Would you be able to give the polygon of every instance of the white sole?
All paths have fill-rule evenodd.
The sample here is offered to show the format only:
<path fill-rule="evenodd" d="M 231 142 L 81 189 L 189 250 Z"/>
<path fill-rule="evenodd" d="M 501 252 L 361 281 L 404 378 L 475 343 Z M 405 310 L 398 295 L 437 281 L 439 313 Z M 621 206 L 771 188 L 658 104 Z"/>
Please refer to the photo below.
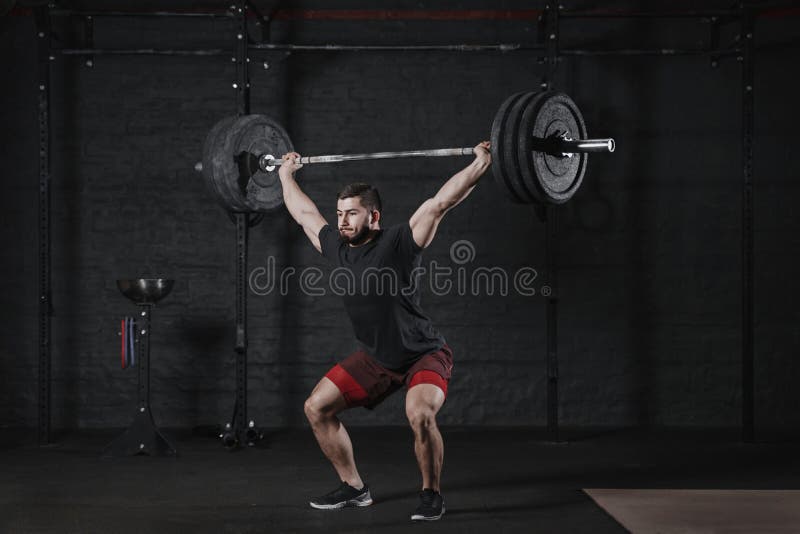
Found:
<path fill-rule="evenodd" d="M 431 517 L 427 517 L 419 515 L 412 515 L 411 518 L 412 521 L 431 521 L 438 520 L 444 515 L 445 511 L 444 505 L 442 508 L 442 513 L 437 516 Z"/>
<path fill-rule="evenodd" d="M 373 500 L 370 498 L 367 500 L 362 501 L 358 500 L 351 500 L 333 504 L 329 505 L 322 505 L 309 502 L 309 505 L 313 508 L 323 510 L 329 510 L 340 509 L 346 507 L 364 507 L 373 504 Z"/>

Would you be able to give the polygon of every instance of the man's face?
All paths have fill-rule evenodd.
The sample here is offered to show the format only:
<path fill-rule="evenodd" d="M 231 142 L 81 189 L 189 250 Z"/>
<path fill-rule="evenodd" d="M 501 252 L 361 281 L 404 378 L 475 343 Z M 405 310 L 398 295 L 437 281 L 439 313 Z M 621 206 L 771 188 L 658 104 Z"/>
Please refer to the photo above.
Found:
<path fill-rule="evenodd" d="M 350 244 L 357 245 L 362 243 L 368 235 L 369 230 L 377 228 L 377 223 L 379 216 L 377 211 L 370 213 L 361 203 L 361 197 L 357 196 L 337 200 L 337 215 L 340 238 L 344 241 Z"/>

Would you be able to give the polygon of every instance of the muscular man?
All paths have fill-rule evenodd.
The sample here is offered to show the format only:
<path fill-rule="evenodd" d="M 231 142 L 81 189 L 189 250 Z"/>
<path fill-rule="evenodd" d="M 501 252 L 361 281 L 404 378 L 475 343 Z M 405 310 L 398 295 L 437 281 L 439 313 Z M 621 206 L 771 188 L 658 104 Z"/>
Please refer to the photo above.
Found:
<path fill-rule="evenodd" d="M 414 449 L 422 476 L 420 505 L 411 516 L 411 520 L 437 520 L 445 511 L 440 489 L 440 476 L 443 459 L 443 441 L 436 423 L 436 414 L 444 403 L 453 364 L 452 351 L 421 308 L 412 271 L 421 264 L 421 251 L 430 244 L 444 215 L 468 196 L 490 164 L 489 142 L 484 141 L 475 147 L 475 161 L 448 180 L 433 197 L 424 201 L 408 222 L 381 228 L 381 202 L 377 189 L 362 183 L 347 184 L 337 195 L 337 227 L 330 226 L 314 204 L 295 182 L 294 173 L 302 166 L 295 151 L 285 155 L 279 173 L 286 207 L 317 250 L 337 267 L 347 269 L 353 283 L 343 296 L 346 311 L 352 323 L 359 349 L 331 369 L 318 383 L 306 401 L 304 409 L 318 443 L 340 478 L 341 485 L 329 493 L 311 501 L 310 506 L 319 509 L 335 509 L 347 506 L 367 506 L 373 503 L 370 491 L 357 470 L 350 437 L 336 414 L 359 405 L 371 409 L 404 385 L 407 390 L 405 404 L 406 414 L 415 436 Z M 387 272 L 395 277 L 394 281 L 384 278 Z"/>

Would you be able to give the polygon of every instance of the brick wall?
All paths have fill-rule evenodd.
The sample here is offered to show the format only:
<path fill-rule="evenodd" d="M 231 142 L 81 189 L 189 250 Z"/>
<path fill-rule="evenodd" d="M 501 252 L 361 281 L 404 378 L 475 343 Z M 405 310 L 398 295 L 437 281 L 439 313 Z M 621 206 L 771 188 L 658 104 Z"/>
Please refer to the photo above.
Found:
<path fill-rule="evenodd" d="M 616 154 L 592 157 L 582 190 L 562 209 L 560 241 L 560 410 L 565 426 L 663 425 L 737 426 L 740 415 L 740 67 L 733 59 L 712 70 L 704 57 L 629 58 L 601 57 L 563 60 L 557 84 L 581 105 L 591 134 L 617 138 Z M 79 58 L 58 56 L 53 63 L 53 424 L 57 427 L 115 427 L 127 425 L 133 410 L 136 372 L 119 368 L 118 319 L 137 311 L 115 288 L 118 277 L 175 277 L 175 291 L 153 311 L 151 400 L 157 422 L 165 427 L 222 423 L 229 418 L 234 398 L 235 229 L 193 169 L 206 132 L 220 118 L 236 111 L 231 58 L 96 57 L 91 69 Z M 303 155 L 473 145 L 487 136 L 495 110 L 510 93 L 537 88 L 542 68 L 530 53 L 367 52 L 309 53 L 261 52 L 251 62 L 252 112 L 270 114 L 283 123 Z M 797 310 L 797 186 L 796 71 L 786 67 L 798 58 L 796 48 L 759 52 L 757 67 L 756 175 L 757 419 L 761 426 L 797 427 Z M 37 394 L 37 129 L 34 26 L 30 16 L 0 18 L 3 63 L 8 65 L 3 94 L 2 162 L 3 315 L 0 348 L 0 425 L 35 425 Z M 517 294 L 438 295 L 423 286 L 423 305 L 455 350 L 456 362 L 450 396 L 439 418 L 446 424 L 542 425 L 546 419 L 544 299 Z M 338 296 L 305 296 L 294 279 L 287 294 L 249 295 L 251 416 L 265 426 L 303 425 L 302 401 L 322 374 L 354 347 L 349 325 Z M 449 214 L 423 260 L 453 267 L 449 247 L 459 239 L 470 240 L 477 256 L 462 268 L 499 267 L 511 273 L 524 266 L 545 270 L 544 228 L 530 207 L 510 204 L 488 174 L 467 201 Z M 385 200 L 384 221 L 399 223 L 468 160 L 443 159 L 308 166 L 298 180 L 331 221 L 337 187 L 359 179 L 377 184 Z M 536 29 L 520 21 L 282 22 L 274 22 L 273 37 L 277 42 L 533 42 Z M 232 46 L 228 22 L 96 20 L 97 46 Z M 250 269 L 266 265 L 272 256 L 277 268 L 327 267 L 283 208 L 251 230 Z M 599 24 L 586 21 L 565 24 L 565 37 L 588 44 L 701 42 L 703 25 L 680 22 Z M 349 423 L 403 424 L 402 396 L 394 396 L 381 410 L 346 414 Z M 757 29 L 758 44 L 784 41 L 797 30 L 798 18 L 761 20 Z"/>

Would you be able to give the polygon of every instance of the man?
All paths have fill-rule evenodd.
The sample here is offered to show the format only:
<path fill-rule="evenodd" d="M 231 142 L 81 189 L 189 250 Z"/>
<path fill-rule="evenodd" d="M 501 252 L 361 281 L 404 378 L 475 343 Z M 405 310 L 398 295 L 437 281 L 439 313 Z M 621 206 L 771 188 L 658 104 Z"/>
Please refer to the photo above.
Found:
<path fill-rule="evenodd" d="M 436 423 L 436 415 L 444 402 L 453 364 L 452 351 L 421 309 L 412 271 L 421 264 L 421 253 L 431 242 L 444 215 L 468 196 L 490 164 L 489 141 L 484 141 L 475 147 L 475 161 L 448 180 L 432 198 L 425 200 L 407 223 L 381 228 L 381 199 L 376 189 L 366 184 L 350 184 L 337 194 L 337 228 L 331 227 L 294 179 L 294 173 L 302 166 L 295 151 L 285 155 L 279 173 L 286 207 L 317 250 L 338 267 L 347 269 L 354 283 L 342 298 L 361 349 L 335 366 L 321 379 L 305 402 L 305 412 L 321 449 L 332 464 L 342 482 L 336 490 L 309 502 L 316 509 L 334 509 L 346 506 L 367 506 L 373 503 L 369 489 L 356 468 L 351 441 L 337 414 L 347 409 L 362 406 L 372 409 L 400 387 L 407 387 L 405 410 L 415 437 L 414 449 L 422 476 L 420 503 L 411 520 L 438 520 L 445 510 L 440 490 L 440 479 L 443 457 L 443 442 Z M 396 276 L 395 284 L 377 286 L 386 279 L 370 274 L 385 273 L 387 269 Z"/>

